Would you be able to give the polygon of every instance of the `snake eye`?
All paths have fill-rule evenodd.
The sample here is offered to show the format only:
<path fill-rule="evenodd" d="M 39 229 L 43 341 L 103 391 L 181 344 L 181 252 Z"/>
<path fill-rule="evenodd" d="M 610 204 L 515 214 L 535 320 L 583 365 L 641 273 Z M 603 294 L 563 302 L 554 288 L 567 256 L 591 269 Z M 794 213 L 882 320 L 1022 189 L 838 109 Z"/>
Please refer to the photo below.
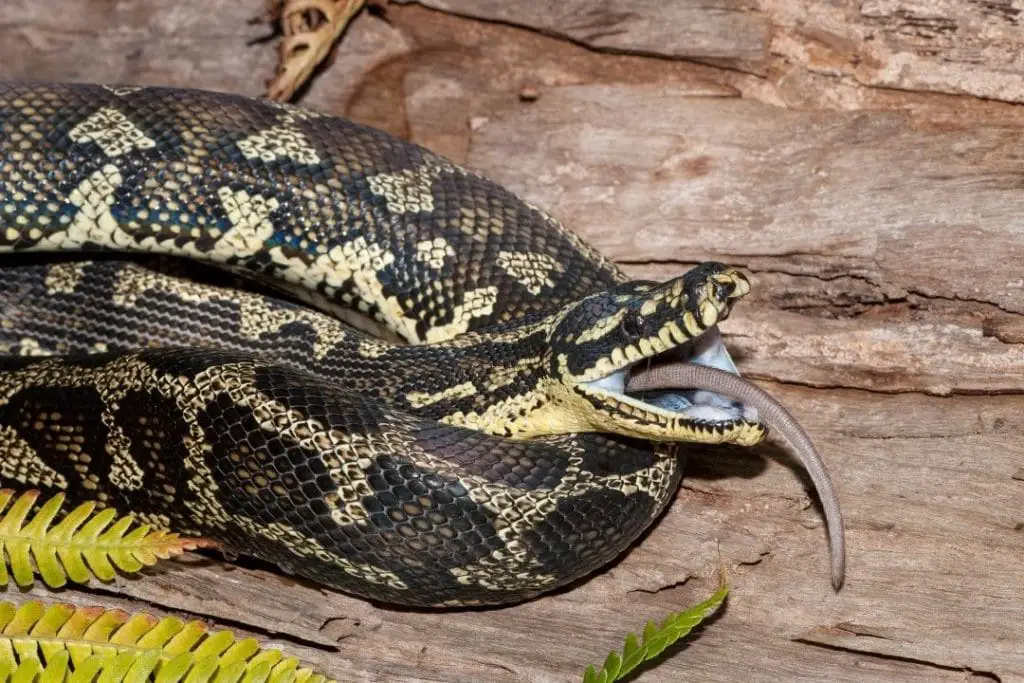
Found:
<path fill-rule="evenodd" d="M 735 290 L 735 284 L 731 282 L 724 283 L 714 279 L 712 282 L 714 298 L 719 301 L 725 301 L 732 295 Z"/>
<path fill-rule="evenodd" d="M 621 324 L 623 332 L 628 336 L 633 337 L 639 336 L 644 326 L 644 319 L 638 310 L 629 310 L 625 315 Z"/>

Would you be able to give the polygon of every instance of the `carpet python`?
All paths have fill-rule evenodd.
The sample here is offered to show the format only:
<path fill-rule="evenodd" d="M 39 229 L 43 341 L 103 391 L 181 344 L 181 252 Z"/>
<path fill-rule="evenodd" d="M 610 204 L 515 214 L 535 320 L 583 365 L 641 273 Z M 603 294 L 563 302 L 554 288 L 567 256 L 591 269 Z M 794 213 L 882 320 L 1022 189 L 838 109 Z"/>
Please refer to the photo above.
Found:
<path fill-rule="evenodd" d="M 614 265 L 556 221 L 499 186 L 415 145 L 337 117 L 228 94 L 156 87 L 0 84 L 0 360 L 0 483 L 65 492 L 71 501 L 96 500 L 158 525 L 214 539 L 230 551 L 258 557 L 308 579 L 373 600 L 417 606 L 466 606 L 521 601 L 579 578 L 618 556 L 666 508 L 681 478 L 677 442 L 757 444 L 767 431 L 750 406 L 710 391 L 673 389 L 637 394 L 626 389 L 629 370 L 641 364 L 690 362 L 736 372 L 715 327 L 750 287 L 742 272 L 709 262 L 665 283 L 628 280 Z"/>

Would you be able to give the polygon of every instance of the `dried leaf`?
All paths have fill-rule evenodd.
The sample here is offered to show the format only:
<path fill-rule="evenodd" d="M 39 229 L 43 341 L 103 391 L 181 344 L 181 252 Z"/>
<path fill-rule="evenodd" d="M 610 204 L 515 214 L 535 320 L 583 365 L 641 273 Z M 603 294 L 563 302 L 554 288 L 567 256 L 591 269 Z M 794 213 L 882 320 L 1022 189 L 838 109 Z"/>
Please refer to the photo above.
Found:
<path fill-rule="evenodd" d="M 273 13 L 277 16 L 284 36 L 279 46 L 280 58 L 277 74 L 268 84 L 267 98 L 277 101 L 288 101 L 309 78 L 315 69 L 330 53 L 334 45 L 354 16 L 365 5 L 365 0 L 280 0 Z"/>

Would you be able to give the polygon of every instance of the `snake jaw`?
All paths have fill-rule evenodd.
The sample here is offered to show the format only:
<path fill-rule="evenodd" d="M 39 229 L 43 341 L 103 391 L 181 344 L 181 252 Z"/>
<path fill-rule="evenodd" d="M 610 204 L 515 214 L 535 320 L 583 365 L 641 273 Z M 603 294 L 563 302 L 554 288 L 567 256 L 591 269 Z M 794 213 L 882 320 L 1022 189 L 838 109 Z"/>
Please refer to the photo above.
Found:
<path fill-rule="evenodd" d="M 704 390 L 661 392 L 633 395 L 627 389 L 631 369 L 652 362 L 691 363 L 713 367 L 739 374 L 723 343 L 717 325 L 713 325 L 703 333 L 681 345 L 629 363 L 595 380 L 581 382 L 576 386 L 583 396 L 603 409 L 616 422 L 616 429 L 623 429 L 643 438 L 710 443 L 734 443 L 745 446 L 759 443 L 768 431 L 758 420 L 757 411 L 738 402 Z"/>
<path fill-rule="evenodd" d="M 738 374 L 721 338 L 717 325 L 728 317 L 734 304 L 751 290 L 749 280 L 739 270 L 709 261 L 666 283 L 635 283 L 606 296 L 596 298 L 581 308 L 583 325 L 571 341 L 584 349 L 579 356 L 593 355 L 589 362 L 574 361 L 568 353 L 560 356 L 556 373 L 569 385 L 576 400 L 578 415 L 584 416 L 589 429 L 616 432 L 647 439 L 716 443 L 729 442 L 747 445 L 759 442 L 767 432 L 753 409 L 707 390 L 656 389 L 641 393 L 628 390 L 632 370 L 677 363 L 706 365 Z"/>

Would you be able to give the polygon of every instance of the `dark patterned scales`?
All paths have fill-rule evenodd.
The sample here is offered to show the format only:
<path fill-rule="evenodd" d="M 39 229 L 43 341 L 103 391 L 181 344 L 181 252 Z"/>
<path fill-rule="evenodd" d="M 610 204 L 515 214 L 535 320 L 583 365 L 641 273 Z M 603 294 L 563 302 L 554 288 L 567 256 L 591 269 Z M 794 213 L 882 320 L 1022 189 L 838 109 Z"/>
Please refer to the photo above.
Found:
<path fill-rule="evenodd" d="M 765 429 L 743 405 L 697 391 L 647 397 L 626 395 L 624 379 L 635 363 L 693 361 L 732 367 L 714 327 L 750 288 L 742 273 L 710 263 L 667 283 L 628 282 L 611 264 L 550 218 L 489 181 L 408 143 L 341 119 L 231 95 L 136 87 L 0 85 L 0 252 L 11 252 L 0 268 L 0 411 L 1 483 L 64 490 L 72 500 L 96 499 L 158 524 L 215 538 L 236 552 L 258 556 L 308 578 L 370 598 L 413 605 L 467 605 L 518 601 L 580 577 L 621 553 L 670 501 L 680 475 L 673 447 L 643 440 L 755 443 Z M 160 253 L 224 265 L 271 283 L 378 336 L 368 336 L 302 305 L 236 288 L 173 275 L 181 268 L 120 261 L 42 261 L 26 252 Z"/>
<path fill-rule="evenodd" d="M 569 581 L 614 557 L 651 522 L 674 492 L 680 474 L 674 456 L 654 453 L 642 443 L 593 435 L 549 437 L 540 441 L 511 443 L 500 456 L 484 434 L 386 411 L 357 394 L 342 391 L 310 376 L 221 353 L 171 349 L 93 356 L 87 364 L 48 358 L 0 365 L 0 423 L 11 429 L 9 449 L 17 443 L 22 461 L 36 463 L 38 472 L 23 477 L 41 482 L 43 472 L 73 499 L 97 499 L 163 525 L 216 538 L 235 551 L 257 555 L 317 581 L 376 599 L 423 605 L 485 603 L 526 597 Z M 103 449 L 110 442 L 124 448 Z"/>
<path fill-rule="evenodd" d="M 506 190 L 416 146 L 346 120 L 226 94 L 155 88 L 116 88 L 92 86 L 0 86 L 0 142 L 4 155 L 0 176 L 0 244 L 19 250 L 77 250 L 87 245 L 163 252 L 243 265 L 319 293 L 330 302 L 370 315 L 409 341 L 444 338 L 549 307 L 545 293 L 565 302 L 623 280 L 613 266 L 542 212 L 527 205 Z"/>

